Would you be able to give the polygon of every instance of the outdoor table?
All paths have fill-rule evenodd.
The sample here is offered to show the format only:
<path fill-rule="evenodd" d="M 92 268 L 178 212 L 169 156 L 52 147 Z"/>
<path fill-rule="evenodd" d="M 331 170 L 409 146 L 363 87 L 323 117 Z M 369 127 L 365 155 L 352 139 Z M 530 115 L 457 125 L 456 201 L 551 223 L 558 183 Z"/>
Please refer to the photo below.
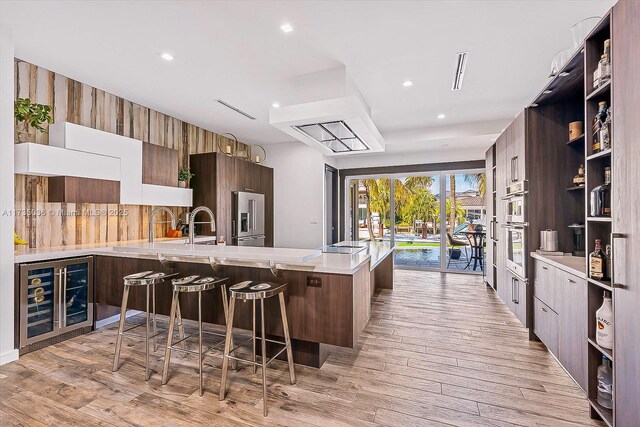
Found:
<path fill-rule="evenodd" d="M 476 271 L 478 264 L 483 271 L 483 249 L 484 239 L 486 235 L 486 231 L 476 231 L 466 230 L 459 232 L 465 235 L 469 241 L 471 249 L 472 256 L 469 258 L 468 263 L 465 269 L 469 268 L 472 260 L 473 262 L 473 270 Z"/>

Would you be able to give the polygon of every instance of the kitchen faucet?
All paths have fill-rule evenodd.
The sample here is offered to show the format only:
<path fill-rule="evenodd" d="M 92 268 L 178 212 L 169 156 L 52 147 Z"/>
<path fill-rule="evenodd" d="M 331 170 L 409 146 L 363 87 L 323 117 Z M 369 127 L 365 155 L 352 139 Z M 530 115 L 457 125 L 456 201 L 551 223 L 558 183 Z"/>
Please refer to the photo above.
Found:
<path fill-rule="evenodd" d="M 154 229 L 155 224 L 166 223 L 170 222 L 172 229 L 175 229 L 176 227 L 175 217 L 172 211 L 168 208 L 163 206 L 155 207 L 151 212 L 149 216 L 149 235 L 148 239 L 149 243 L 154 243 Z M 162 211 L 167 212 L 170 217 L 170 221 L 155 222 L 154 219 L 157 214 Z"/>
<path fill-rule="evenodd" d="M 206 212 L 210 218 L 210 222 L 198 222 L 198 224 L 202 224 L 211 223 L 211 231 L 214 232 L 216 231 L 216 228 L 214 215 L 210 208 L 203 206 L 199 206 L 192 211 L 189 216 L 189 242 L 192 246 L 194 244 L 195 232 L 194 225 L 196 224 L 195 219 L 196 214 L 202 211 Z"/>

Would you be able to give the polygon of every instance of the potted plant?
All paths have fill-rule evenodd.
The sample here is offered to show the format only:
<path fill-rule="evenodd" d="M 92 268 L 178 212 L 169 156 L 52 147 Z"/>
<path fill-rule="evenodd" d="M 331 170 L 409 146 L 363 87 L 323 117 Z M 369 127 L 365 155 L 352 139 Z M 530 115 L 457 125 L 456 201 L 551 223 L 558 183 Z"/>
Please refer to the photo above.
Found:
<path fill-rule="evenodd" d="M 29 98 L 18 98 L 14 103 L 14 116 L 17 122 L 16 125 L 16 136 L 17 142 L 25 142 L 29 137 L 29 128 L 31 127 L 43 133 L 48 132 L 43 125 L 52 123 L 53 119 L 51 115 L 52 108 L 48 105 L 34 103 L 33 104 Z"/>
<path fill-rule="evenodd" d="M 179 186 L 182 188 L 187 188 L 188 181 L 195 175 L 190 172 L 190 168 L 186 167 L 184 167 L 179 169 L 178 176 Z"/>

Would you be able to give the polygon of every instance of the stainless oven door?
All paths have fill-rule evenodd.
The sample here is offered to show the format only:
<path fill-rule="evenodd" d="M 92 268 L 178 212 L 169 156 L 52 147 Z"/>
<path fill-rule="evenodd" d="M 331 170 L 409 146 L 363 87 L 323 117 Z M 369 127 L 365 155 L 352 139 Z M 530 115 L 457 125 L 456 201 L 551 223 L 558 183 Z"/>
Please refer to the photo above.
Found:
<path fill-rule="evenodd" d="M 507 258 L 506 263 L 507 269 L 522 278 L 526 278 L 526 264 L 527 260 L 526 251 L 526 228 L 524 225 L 510 224 L 503 224 L 503 226 L 506 230 L 506 238 Z"/>

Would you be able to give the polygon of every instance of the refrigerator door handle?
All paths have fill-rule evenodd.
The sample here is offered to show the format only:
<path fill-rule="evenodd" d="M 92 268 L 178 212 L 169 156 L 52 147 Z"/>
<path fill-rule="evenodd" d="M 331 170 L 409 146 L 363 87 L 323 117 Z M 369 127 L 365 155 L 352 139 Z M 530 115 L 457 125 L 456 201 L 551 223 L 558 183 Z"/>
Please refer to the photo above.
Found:
<path fill-rule="evenodd" d="M 66 327 L 66 323 L 67 307 L 66 308 L 67 300 L 67 268 L 66 266 L 62 269 L 63 275 L 63 280 L 61 284 L 62 290 L 62 300 L 61 315 L 62 313 L 61 320 L 61 327 Z"/>
<path fill-rule="evenodd" d="M 62 326 L 62 294 L 63 278 L 62 280 L 63 274 L 63 270 L 61 267 L 58 272 L 58 284 L 57 288 L 58 292 L 58 327 L 61 328 Z"/>

